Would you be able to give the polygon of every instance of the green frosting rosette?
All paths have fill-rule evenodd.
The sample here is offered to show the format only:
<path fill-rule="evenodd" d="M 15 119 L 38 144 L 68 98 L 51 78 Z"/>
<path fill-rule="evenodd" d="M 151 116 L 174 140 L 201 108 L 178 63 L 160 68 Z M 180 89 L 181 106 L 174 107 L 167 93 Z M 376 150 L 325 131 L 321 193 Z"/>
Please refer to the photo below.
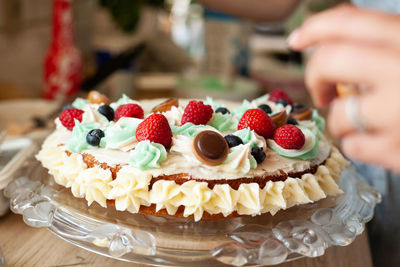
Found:
<path fill-rule="evenodd" d="M 267 94 L 269 93 L 265 94 L 253 100 L 256 104 L 257 102 L 257 105 L 264 103 L 266 103 L 267 102 L 269 98 L 269 94 Z"/>
<path fill-rule="evenodd" d="M 238 122 L 237 118 L 231 116 L 230 114 L 214 113 L 211 119 L 209 124 L 220 132 L 233 131 L 237 129 Z"/>
<path fill-rule="evenodd" d="M 243 100 L 242 104 L 241 106 L 237 108 L 232 111 L 232 115 L 240 119 L 247 110 L 252 108 L 251 103 L 247 100 Z"/>
<path fill-rule="evenodd" d="M 245 157 L 247 157 L 245 161 L 243 161 L 243 152 L 246 152 L 242 149 L 246 149 L 246 145 L 239 145 L 230 149 L 230 152 L 224 162 L 224 164 L 228 164 L 232 167 L 230 168 L 236 169 L 240 168 L 240 165 L 244 165 L 241 168 L 241 172 L 244 173 L 248 173 L 251 169 L 255 169 L 257 166 L 257 162 L 253 156 L 249 153 L 247 151 Z"/>
<path fill-rule="evenodd" d="M 82 122 L 82 123 L 75 119 L 75 125 L 72 131 L 72 136 L 67 142 L 67 147 L 69 151 L 74 152 L 80 152 L 92 146 L 89 145 L 86 140 L 86 136 L 90 130 L 101 128 L 99 124 L 95 122 Z"/>
<path fill-rule="evenodd" d="M 214 101 L 211 97 L 207 96 L 206 99 L 206 101 L 204 101 L 205 106 L 206 105 L 210 105 L 212 107 L 214 111 L 220 107 L 222 107 L 224 106 Z"/>
<path fill-rule="evenodd" d="M 312 117 L 311 120 L 315 122 L 317 126 L 320 131 L 324 131 L 324 130 L 326 126 L 325 119 L 319 115 L 318 111 L 315 108 L 312 113 Z"/>
<path fill-rule="evenodd" d="M 255 132 L 249 128 L 244 128 L 246 129 L 239 130 L 233 133 L 233 135 L 240 137 L 243 142 L 243 144 L 247 144 L 250 143 L 250 146 L 253 147 L 264 147 L 264 143 L 262 139 L 262 137 L 258 138 Z"/>
<path fill-rule="evenodd" d="M 79 109 L 84 109 L 84 107 L 88 104 L 89 104 L 88 100 L 87 99 L 79 98 L 79 97 L 75 99 L 72 104 L 73 107 Z"/>
<path fill-rule="evenodd" d="M 146 140 L 138 143 L 134 150 L 130 154 L 129 163 L 134 167 L 143 170 L 159 168 L 161 163 L 167 159 L 167 153 L 163 145 Z"/>
<path fill-rule="evenodd" d="M 317 136 L 311 130 L 307 128 L 302 126 L 297 127 L 302 131 L 305 136 L 305 143 L 302 148 L 297 150 L 295 149 L 287 149 L 283 148 L 277 144 L 274 140 L 270 139 L 267 140 L 268 144 L 270 148 L 281 156 L 289 158 L 293 158 L 305 160 L 310 160 L 316 157 L 319 151 L 319 147 L 318 140 Z"/>
<path fill-rule="evenodd" d="M 142 121 L 141 119 L 123 117 L 118 122 L 113 125 L 110 125 L 105 131 L 105 136 L 101 140 L 100 146 L 110 149 L 118 149 L 129 143 L 136 141 L 136 129 Z"/>
<path fill-rule="evenodd" d="M 206 130 L 214 130 L 215 132 L 215 128 L 211 126 L 207 125 L 195 125 L 192 123 L 185 123 L 185 124 L 181 126 L 177 126 L 173 125 L 171 127 L 172 133 L 178 135 L 182 135 L 190 137 L 194 137 L 199 133 Z"/>
<path fill-rule="evenodd" d="M 115 111 L 118 107 L 118 106 L 132 103 L 136 103 L 136 104 L 138 103 L 127 96 L 128 95 L 123 94 L 117 101 L 110 104 L 111 108 L 113 108 Z"/>

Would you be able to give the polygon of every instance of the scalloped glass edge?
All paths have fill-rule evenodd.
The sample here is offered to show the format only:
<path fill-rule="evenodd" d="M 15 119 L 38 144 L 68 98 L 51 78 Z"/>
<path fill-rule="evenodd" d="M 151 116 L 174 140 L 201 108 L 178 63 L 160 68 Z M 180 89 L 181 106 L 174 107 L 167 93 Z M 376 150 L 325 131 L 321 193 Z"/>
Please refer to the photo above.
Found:
<path fill-rule="evenodd" d="M 26 224 L 33 227 L 47 228 L 59 237 L 80 247 L 99 254 L 125 261 L 162 266 L 188 265 L 197 266 L 206 264 L 243 266 L 274 265 L 301 257 L 315 257 L 323 255 L 326 249 L 332 246 L 345 246 L 351 244 L 357 236 L 363 232 L 366 223 L 372 219 L 376 204 L 380 202 L 381 196 L 376 190 L 360 179 L 354 168 L 350 167 L 342 173 L 340 187 L 345 193 L 335 198 L 335 204 L 331 207 L 316 208 L 308 219 L 298 218 L 281 221 L 272 226 L 249 219 L 234 218 L 221 220 L 217 223 L 201 221 L 197 223 L 190 219 L 170 218 L 130 213 L 129 217 L 138 222 L 135 226 L 108 220 L 106 213 L 105 217 L 92 215 L 88 209 L 78 210 L 65 203 L 60 202 L 56 196 L 60 187 L 51 183 L 43 172 L 44 168 L 33 159 L 26 170 L 26 175 L 11 182 L 3 192 L 10 200 L 10 208 L 15 213 L 23 215 L 23 219 Z M 189 242 L 190 246 L 175 247 L 170 245 L 193 237 L 193 241 Z M 175 233 L 162 233 L 167 228 L 174 229 Z M 204 241 L 199 240 L 199 236 L 209 237 Z M 200 242 L 207 242 L 205 248 L 200 246 Z M 156 228 L 147 229 L 148 224 Z M 41 170 L 42 174 L 38 175 L 36 170 Z M 71 194 L 70 201 L 76 201 Z M 167 241 L 160 242 L 168 236 Z M 220 229 L 214 231 L 213 227 Z"/>

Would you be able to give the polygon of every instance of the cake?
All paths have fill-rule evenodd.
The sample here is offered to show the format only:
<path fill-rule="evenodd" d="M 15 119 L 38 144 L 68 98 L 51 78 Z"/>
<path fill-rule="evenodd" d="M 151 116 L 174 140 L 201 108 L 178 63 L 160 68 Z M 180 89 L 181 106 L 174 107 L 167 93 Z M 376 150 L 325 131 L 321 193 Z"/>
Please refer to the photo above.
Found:
<path fill-rule="evenodd" d="M 255 216 L 267 212 L 273 215 L 279 211 L 298 205 L 310 203 L 343 193 L 337 184 L 348 162 L 323 134 L 325 122 L 316 109 L 300 104 L 295 104 L 284 91 L 277 89 L 251 101 L 245 100 L 241 103 L 214 100 L 208 97 L 203 100 L 166 99 L 136 101 L 124 95 L 112 104 L 107 97 L 95 91 L 90 92 L 87 99 L 78 98 L 69 106 L 65 107 L 57 119 L 55 131 L 47 137 L 36 157 L 54 178 L 55 182 L 70 189 L 73 196 L 86 199 L 89 207 L 94 201 L 103 207 L 111 206 L 119 211 L 164 216 L 187 217 L 195 220 L 220 219 L 241 216 Z"/>

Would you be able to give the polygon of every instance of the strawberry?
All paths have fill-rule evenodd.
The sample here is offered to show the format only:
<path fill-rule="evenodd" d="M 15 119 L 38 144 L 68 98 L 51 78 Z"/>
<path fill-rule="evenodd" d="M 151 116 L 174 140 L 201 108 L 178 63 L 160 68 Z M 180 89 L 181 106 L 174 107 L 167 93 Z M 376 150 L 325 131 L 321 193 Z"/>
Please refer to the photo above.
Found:
<path fill-rule="evenodd" d="M 273 102 L 277 102 L 281 99 L 286 100 L 289 105 L 293 106 L 293 101 L 291 99 L 283 90 L 279 89 L 275 89 L 270 92 L 268 100 Z"/>
<path fill-rule="evenodd" d="M 153 142 L 161 144 L 165 147 L 167 147 L 171 144 L 172 138 L 172 133 L 168 121 L 164 115 L 156 113 L 149 116 L 144 121 L 139 124 L 136 130 L 136 139 L 139 141 L 149 140 Z"/>
<path fill-rule="evenodd" d="M 248 109 L 243 115 L 240 120 L 238 124 L 238 130 L 240 130 L 246 128 L 250 128 L 250 129 L 255 131 L 258 135 L 262 136 L 266 139 L 272 137 L 274 129 L 274 127 L 273 123 L 271 119 L 263 110 L 259 109 Z"/>
<path fill-rule="evenodd" d="M 59 119 L 63 126 L 67 128 L 68 130 L 72 131 L 73 127 L 75 126 L 75 122 L 74 119 L 76 119 L 81 122 L 82 120 L 82 116 L 84 112 L 84 111 L 79 109 L 73 108 L 69 109 L 67 109 L 63 110 L 59 117 Z"/>
<path fill-rule="evenodd" d="M 190 122 L 196 125 L 205 124 L 211 119 L 213 113 L 213 109 L 210 105 L 206 105 L 201 101 L 190 101 L 188 105 L 185 107 L 183 117 L 182 115 L 181 124 L 183 125 L 188 122 Z"/>
<path fill-rule="evenodd" d="M 305 137 L 302 131 L 297 127 L 295 125 L 287 124 L 276 129 L 273 137 L 274 141 L 280 146 L 286 149 L 300 149 L 304 146 L 305 142 Z"/>
<path fill-rule="evenodd" d="M 132 117 L 136 118 L 143 119 L 144 115 L 144 111 L 143 110 L 138 104 L 131 103 L 129 104 L 119 105 L 115 112 L 115 120 L 117 121 L 122 117 Z"/>

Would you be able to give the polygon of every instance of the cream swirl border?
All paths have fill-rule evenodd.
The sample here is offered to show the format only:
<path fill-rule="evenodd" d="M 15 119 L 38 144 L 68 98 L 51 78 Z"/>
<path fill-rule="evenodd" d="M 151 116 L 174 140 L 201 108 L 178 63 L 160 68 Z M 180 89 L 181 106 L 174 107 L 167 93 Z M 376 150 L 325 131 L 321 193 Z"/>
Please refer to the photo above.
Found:
<path fill-rule="evenodd" d="M 200 220 L 205 212 L 212 214 L 222 213 L 225 217 L 236 211 L 240 215 L 257 215 L 268 212 L 274 215 L 277 211 L 297 205 L 314 202 L 329 196 L 340 194 L 342 191 L 337 184 L 343 171 L 349 163 L 336 148 L 332 147 L 330 156 L 326 160 L 324 165 L 319 165 L 315 174 L 305 174 L 300 178 L 288 178 L 284 181 L 268 181 L 263 189 L 256 183 L 241 184 L 237 190 L 232 189 L 228 184 L 216 184 L 212 190 L 208 187 L 206 182 L 189 181 L 179 185 L 173 181 L 165 180 L 156 181 L 149 190 L 150 182 L 152 178 L 151 174 L 126 166 L 120 169 L 114 181 L 112 179 L 110 170 L 105 170 L 97 166 L 88 169 L 80 154 L 74 153 L 68 156 L 62 147 L 56 146 L 51 142 L 45 142 L 41 150 L 36 157 L 49 171 L 57 183 L 71 189 L 72 194 L 76 197 L 85 198 L 90 206 L 93 201 L 104 207 L 108 206 L 105 200 L 110 199 L 115 200 L 115 206 L 117 210 L 137 213 L 141 205 L 148 206 L 152 204 L 156 204 L 156 211 L 166 209 L 169 215 L 174 215 L 180 206 L 184 207 L 184 217 L 193 216 L 196 221 Z"/>

